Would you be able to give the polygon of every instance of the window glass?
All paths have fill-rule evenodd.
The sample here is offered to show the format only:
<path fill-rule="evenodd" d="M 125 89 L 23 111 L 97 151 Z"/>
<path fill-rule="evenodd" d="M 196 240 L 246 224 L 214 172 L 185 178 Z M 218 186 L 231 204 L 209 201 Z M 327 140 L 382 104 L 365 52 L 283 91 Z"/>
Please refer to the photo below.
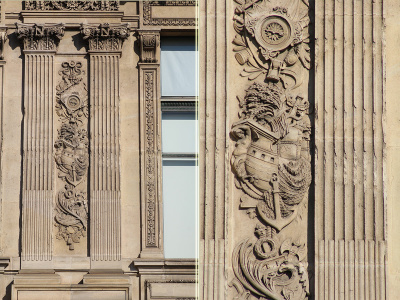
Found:
<path fill-rule="evenodd" d="M 196 153 L 196 141 L 197 140 L 196 133 L 196 116 L 194 111 L 177 112 L 171 111 L 167 111 L 162 113 L 162 149 L 163 153 Z"/>
<path fill-rule="evenodd" d="M 161 97 L 170 96 L 196 96 L 196 77 L 197 72 L 196 67 L 196 53 L 195 37 L 161 37 Z"/>
<path fill-rule="evenodd" d="M 197 173 L 197 162 L 193 159 L 183 160 L 163 159 L 163 188 L 164 210 L 164 252 L 165 258 L 196 258 L 196 201 L 197 191 L 196 187 Z"/>

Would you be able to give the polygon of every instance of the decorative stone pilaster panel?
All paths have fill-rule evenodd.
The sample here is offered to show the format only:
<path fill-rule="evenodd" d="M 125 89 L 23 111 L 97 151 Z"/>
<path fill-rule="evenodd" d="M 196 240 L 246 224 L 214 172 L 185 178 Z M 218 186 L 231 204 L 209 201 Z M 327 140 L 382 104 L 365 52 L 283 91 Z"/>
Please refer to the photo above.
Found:
<path fill-rule="evenodd" d="M 81 31 L 84 39 L 88 40 L 90 63 L 90 138 L 90 221 L 91 231 L 90 242 L 90 254 L 92 262 L 109 262 L 113 263 L 121 260 L 121 206 L 120 183 L 120 137 L 119 74 L 119 61 L 121 54 L 122 43 L 128 36 L 128 25 L 113 25 L 103 24 L 99 26 L 82 25 Z"/>
<path fill-rule="evenodd" d="M 235 147 L 231 157 L 231 164 L 235 179 L 235 187 L 242 191 L 240 208 L 247 211 L 248 216 L 257 222 L 248 220 L 249 224 L 256 224 L 253 233 L 249 232 L 248 237 L 236 244 L 232 259 L 235 278 L 231 283 L 237 290 L 239 299 L 284 299 L 301 300 L 309 297 L 309 283 L 307 267 L 307 212 L 308 190 L 312 180 L 311 173 L 311 159 L 309 147 L 311 125 L 309 116 L 310 106 L 308 96 L 308 71 L 310 64 L 308 1 L 297 0 L 286 2 L 275 0 L 246 1 L 236 0 L 237 4 L 234 17 L 234 28 L 237 33 L 233 41 L 235 56 L 239 64 L 245 66 L 240 76 L 247 77 L 250 82 L 237 97 L 240 106 L 239 119 L 232 125 L 231 136 L 235 143 Z"/>
<path fill-rule="evenodd" d="M 58 43 L 65 33 L 63 24 L 51 25 L 36 25 L 17 24 L 17 36 L 22 41 L 25 64 L 24 70 L 24 136 L 22 204 L 22 267 L 48 268 L 48 262 L 52 260 L 53 246 L 52 234 L 53 230 L 53 221 L 54 171 L 54 143 L 53 139 L 54 133 L 53 107 L 55 102 L 54 91 L 54 57 Z"/>
<path fill-rule="evenodd" d="M 141 257 L 146 258 L 156 257 L 163 258 L 162 226 L 162 216 L 161 211 L 162 207 L 161 196 L 161 117 L 159 75 L 159 32 L 155 31 L 139 31 L 139 38 L 141 54 L 139 66 L 140 102 L 140 127 L 141 181 L 142 228 Z"/>

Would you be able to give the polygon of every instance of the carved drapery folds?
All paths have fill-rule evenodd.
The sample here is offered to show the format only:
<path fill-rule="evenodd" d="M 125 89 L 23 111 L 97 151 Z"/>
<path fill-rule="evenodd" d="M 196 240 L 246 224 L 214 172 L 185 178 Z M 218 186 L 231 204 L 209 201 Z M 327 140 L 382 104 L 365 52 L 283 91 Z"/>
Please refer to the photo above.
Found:
<path fill-rule="evenodd" d="M 141 62 L 148 63 L 156 63 L 157 61 L 158 54 L 157 52 L 159 48 L 160 40 L 159 32 L 158 31 L 150 32 L 152 31 L 147 31 L 145 32 L 140 32 L 139 34 L 140 46 L 140 56 Z"/>
<path fill-rule="evenodd" d="M 58 44 L 60 40 L 64 35 L 64 30 L 65 28 L 63 24 L 50 25 L 40 24 L 29 25 L 25 24 L 20 24 L 16 23 L 17 29 L 17 37 L 23 41 L 23 50 L 42 50 L 56 51 Z"/>
<path fill-rule="evenodd" d="M 25 1 L 25 10 L 40 10 L 44 11 L 49 10 L 57 10 L 80 11 L 117 11 L 119 8 L 119 1 L 100 0 L 96 1 L 92 0 L 71 0 L 65 1 L 52 0 L 48 1 Z"/>
<path fill-rule="evenodd" d="M 240 110 L 239 121 L 232 125 L 231 137 L 236 142 L 231 161 L 237 189 L 242 189 L 241 208 L 246 209 L 251 218 L 256 218 L 260 222 L 255 229 L 255 236 L 246 239 L 237 245 L 233 255 L 233 267 L 236 278 L 232 283 L 239 293 L 239 299 L 254 299 L 249 296 L 259 299 L 273 299 L 300 300 L 308 297 L 308 280 L 306 254 L 307 233 L 297 225 L 306 215 L 308 192 L 311 181 L 311 162 L 309 148 L 311 129 L 309 114 L 307 71 L 310 67 L 310 59 L 308 33 L 308 2 L 300 0 L 291 1 L 265 0 L 236 0 L 237 4 L 234 19 L 234 27 L 237 33 L 233 42 L 236 60 L 245 67 L 241 75 L 248 78 L 252 83 L 245 88 L 243 95 L 238 95 Z"/>
<path fill-rule="evenodd" d="M 87 89 L 83 79 L 82 63 L 71 61 L 62 63 L 62 69 L 59 73 L 63 79 L 56 88 L 56 105 L 55 110 L 59 118 L 61 125 L 58 131 L 58 137 L 55 143 L 55 160 L 57 168 L 59 171 L 58 177 L 62 179 L 65 183 L 65 187 L 59 191 L 56 200 L 56 208 L 55 219 L 58 229 L 57 238 L 65 240 L 70 250 L 74 250 L 74 243 L 78 243 L 81 237 L 86 235 L 88 214 L 87 197 L 86 186 L 88 165 L 89 165 L 87 124 L 88 122 L 88 108 Z"/>
<path fill-rule="evenodd" d="M 81 30 L 84 39 L 88 40 L 89 51 L 103 51 L 107 52 L 114 51 L 121 51 L 122 47 L 123 41 L 128 38 L 129 34 L 128 24 L 112 25 L 105 23 L 98 26 L 88 25 L 82 25 Z"/>

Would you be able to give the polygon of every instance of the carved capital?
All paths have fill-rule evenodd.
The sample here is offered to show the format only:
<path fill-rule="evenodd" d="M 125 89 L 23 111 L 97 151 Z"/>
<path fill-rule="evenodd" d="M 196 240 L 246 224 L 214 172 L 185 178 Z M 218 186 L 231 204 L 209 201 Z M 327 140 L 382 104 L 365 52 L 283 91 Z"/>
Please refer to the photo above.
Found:
<path fill-rule="evenodd" d="M 159 31 L 141 31 L 143 32 L 139 32 L 140 50 L 140 58 L 141 62 L 146 63 L 156 63 L 158 60 L 158 52 L 160 44 L 160 36 Z"/>
<path fill-rule="evenodd" d="M 59 42 L 64 35 L 65 28 L 63 24 L 50 25 L 42 24 L 26 25 L 28 24 L 21 24 L 16 23 L 17 28 L 16 31 L 17 37 L 23 42 L 23 46 L 24 50 L 48 50 L 55 51 L 57 48 Z"/>
<path fill-rule="evenodd" d="M 4 46 L 7 39 L 7 27 L 0 27 L 0 60 L 4 60 Z"/>
<path fill-rule="evenodd" d="M 119 8 L 119 1 L 114 1 L 104 0 L 98 1 L 88 0 L 56 1 L 25 1 L 25 10 L 39 10 L 43 11 L 52 10 L 80 11 L 117 11 Z"/>
<path fill-rule="evenodd" d="M 98 25 L 81 25 L 81 32 L 83 36 L 83 39 L 88 40 L 89 51 L 121 51 L 122 47 L 123 41 L 128 38 L 129 34 L 128 24 L 112 25 L 106 23 Z"/>

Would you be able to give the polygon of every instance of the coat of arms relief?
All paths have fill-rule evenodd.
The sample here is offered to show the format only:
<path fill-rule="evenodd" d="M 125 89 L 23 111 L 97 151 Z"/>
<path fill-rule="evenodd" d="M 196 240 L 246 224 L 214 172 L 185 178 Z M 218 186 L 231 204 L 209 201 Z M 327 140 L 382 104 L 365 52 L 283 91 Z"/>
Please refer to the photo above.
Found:
<path fill-rule="evenodd" d="M 88 149 L 89 145 L 87 128 L 88 126 L 88 108 L 87 89 L 83 79 L 82 63 L 73 61 L 62 63 L 62 70 L 58 73 L 62 76 L 62 80 L 57 87 L 55 110 L 59 118 L 61 125 L 58 131 L 58 135 L 55 145 L 55 160 L 57 168 L 59 172 L 58 176 L 66 186 L 58 192 L 56 199 L 56 205 L 55 224 L 58 228 L 57 238 L 65 240 L 70 250 L 74 250 L 74 243 L 79 243 L 81 238 L 86 235 L 88 214 L 87 195 L 87 173 L 89 162 L 89 156 Z"/>
<path fill-rule="evenodd" d="M 237 33 L 233 42 L 236 60 L 245 67 L 240 75 L 248 77 L 250 83 L 238 97 L 240 109 L 239 120 L 232 125 L 231 136 L 236 143 L 231 160 L 232 169 L 235 175 L 235 186 L 242 191 L 240 208 L 247 210 L 250 217 L 258 220 L 253 236 L 245 239 L 236 246 L 233 255 L 233 269 L 236 278 L 231 283 L 238 292 L 237 299 L 256 299 L 299 300 L 308 298 L 309 293 L 308 286 L 306 231 L 296 227 L 296 221 L 306 217 L 309 187 L 312 181 L 310 147 L 311 124 L 309 116 L 310 106 L 307 95 L 308 85 L 308 71 L 310 67 L 309 28 L 309 5 L 307 0 L 235 0 L 234 28 Z"/>

